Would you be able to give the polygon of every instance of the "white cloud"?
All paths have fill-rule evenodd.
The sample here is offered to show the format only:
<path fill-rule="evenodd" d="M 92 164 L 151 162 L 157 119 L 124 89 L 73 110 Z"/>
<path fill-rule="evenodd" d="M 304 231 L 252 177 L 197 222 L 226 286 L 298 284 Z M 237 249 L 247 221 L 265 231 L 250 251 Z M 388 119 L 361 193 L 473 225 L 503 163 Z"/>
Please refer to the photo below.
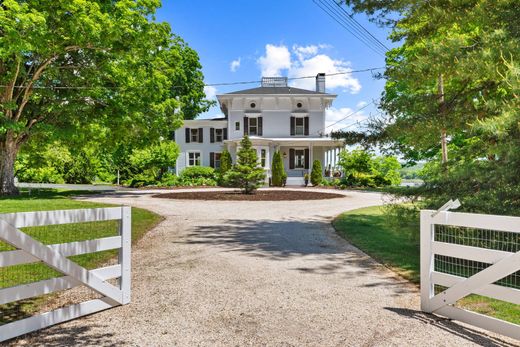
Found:
<path fill-rule="evenodd" d="M 282 71 L 291 68 L 291 54 L 286 46 L 282 45 L 278 46 L 270 44 L 267 44 L 265 48 L 266 49 L 265 56 L 260 57 L 257 62 L 260 65 L 262 76 L 267 76 L 271 77 L 280 76 Z"/>
<path fill-rule="evenodd" d="M 238 59 L 234 60 L 230 63 L 230 70 L 231 72 L 235 72 L 240 66 L 241 62 L 241 58 L 239 57 Z"/>
<path fill-rule="evenodd" d="M 356 104 L 356 108 L 361 108 L 367 105 L 368 103 L 365 101 L 361 101 Z"/>
<path fill-rule="evenodd" d="M 348 128 L 344 130 L 354 130 L 359 129 L 360 126 L 365 124 L 356 124 L 356 122 L 363 122 L 369 117 L 361 111 L 353 115 L 351 115 L 355 110 L 347 107 L 339 108 L 332 107 L 326 110 L 326 127 L 325 132 L 329 133 L 332 131 L 337 131 L 342 129 L 348 126 Z M 343 118 L 348 117 L 345 119 Z"/>
<path fill-rule="evenodd" d="M 211 86 L 205 86 L 204 88 L 204 92 L 206 96 L 206 99 L 214 99 L 216 95 L 217 91 L 217 90 L 215 87 Z"/>
<path fill-rule="evenodd" d="M 289 78 L 308 76 L 314 76 L 318 73 L 323 72 L 327 74 L 326 81 L 326 88 L 329 90 L 340 88 L 354 94 L 358 93 L 361 89 L 361 85 L 358 79 L 347 72 L 351 71 L 351 62 L 339 59 L 334 59 L 320 51 L 331 47 L 324 44 L 303 46 L 293 45 L 292 52 L 284 45 L 275 46 L 277 45 L 267 44 L 266 49 L 265 56 L 259 57 L 258 62 L 263 76 L 281 76 L 284 69 Z M 300 79 L 291 81 L 291 85 L 295 87 L 311 90 L 315 90 L 315 81 L 312 77 L 307 79 Z"/>

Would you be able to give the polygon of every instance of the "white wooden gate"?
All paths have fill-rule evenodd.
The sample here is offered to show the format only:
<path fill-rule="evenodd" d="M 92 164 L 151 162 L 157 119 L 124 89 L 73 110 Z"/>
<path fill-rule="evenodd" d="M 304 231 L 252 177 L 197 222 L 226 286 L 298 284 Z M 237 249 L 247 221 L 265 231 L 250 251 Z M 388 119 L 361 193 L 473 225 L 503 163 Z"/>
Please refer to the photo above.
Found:
<path fill-rule="evenodd" d="M 63 274 L 64 276 L 8 288 L 0 289 L 0 305 L 37 296 L 80 286 L 85 286 L 100 294 L 102 298 L 71 305 L 48 312 L 5 324 L 0 326 L 0 341 L 4 341 L 23 334 L 86 315 L 130 302 L 131 253 L 131 207 L 104 208 L 69 210 L 0 214 L 0 240 L 14 246 L 16 250 L 0 252 L 0 267 L 40 262 Z M 25 227 L 100 221 L 119 220 L 119 235 L 115 236 L 76 242 L 48 245 L 43 244 L 19 229 Z M 118 264 L 89 270 L 68 259 L 71 256 L 109 250 L 119 249 Z M 119 278 L 118 285 L 113 285 L 106 281 Z"/>
<path fill-rule="evenodd" d="M 439 212 L 427 210 L 421 212 L 421 307 L 423 311 L 437 314 L 520 340 L 520 326 L 509 322 L 455 307 L 456 302 L 468 295 L 475 294 L 520 305 L 520 218 L 503 216 L 463 213 L 445 211 Z"/>

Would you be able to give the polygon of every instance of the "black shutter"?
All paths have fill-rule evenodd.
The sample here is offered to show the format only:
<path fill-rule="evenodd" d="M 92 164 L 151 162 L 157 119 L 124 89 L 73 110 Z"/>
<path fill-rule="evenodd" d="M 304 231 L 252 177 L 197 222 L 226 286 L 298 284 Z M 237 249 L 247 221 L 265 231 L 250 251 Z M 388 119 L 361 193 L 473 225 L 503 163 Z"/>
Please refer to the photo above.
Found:
<path fill-rule="evenodd" d="M 258 136 L 262 136 L 263 132 L 262 121 L 262 117 L 258 117 L 257 120 L 257 132 Z"/>
<path fill-rule="evenodd" d="M 175 131 L 171 131 L 170 134 L 170 139 L 175 142 L 176 136 L 176 131 L 174 130 Z"/>
<path fill-rule="evenodd" d="M 214 155 L 215 153 L 214 152 L 210 152 L 210 167 L 215 168 Z"/>
<path fill-rule="evenodd" d="M 309 117 L 304 117 L 304 135 L 309 135 Z"/>
<path fill-rule="evenodd" d="M 290 117 L 290 135 L 293 136 L 295 135 L 295 117 Z"/>
<path fill-rule="evenodd" d="M 304 154 L 305 158 L 304 158 L 305 160 L 305 169 L 309 169 L 310 153 L 309 149 L 307 147 L 305 150 L 305 156 Z"/>
<path fill-rule="evenodd" d="M 295 167 L 295 150 L 291 148 L 290 150 L 289 148 L 289 167 L 290 169 L 294 169 Z"/>
<path fill-rule="evenodd" d="M 199 134 L 198 135 L 199 143 L 203 143 L 203 128 L 199 128 L 198 131 Z"/>
<path fill-rule="evenodd" d="M 223 130 L 223 140 L 227 140 L 228 138 L 228 130 L 229 129 L 225 128 Z"/>
<path fill-rule="evenodd" d="M 249 134 L 248 130 L 249 126 L 248 117 L 244 117 L 244 135 L 248 135 Z"/>
<path fill-rule="evenodd" d="M 185 141 L 186 143 L 190 143 L 190 128 L 186 128 L 185 131 L 185 137 L 186 135 Z"/>
<path fill-rule="evenodd" d="M 214 128 L 210 128 L 210 143 L 214 143 L 215 141 L 215 130 Z"/>

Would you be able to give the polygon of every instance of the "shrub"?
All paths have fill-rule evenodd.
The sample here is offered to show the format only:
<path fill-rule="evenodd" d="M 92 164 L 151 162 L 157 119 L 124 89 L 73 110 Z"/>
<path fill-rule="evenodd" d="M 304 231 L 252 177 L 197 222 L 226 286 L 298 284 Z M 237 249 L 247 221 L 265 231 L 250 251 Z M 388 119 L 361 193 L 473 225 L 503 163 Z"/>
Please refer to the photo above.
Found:
<path fill-rule="evenodd" d="M 192 166 L 184 169 L 180 175 L 183 179 L 188 178 L 206 178 L 215 179 L 215 171 L 212 167 L 198 166 Z"/>
<path fill-rule="evenodd" d="M 129 161 L 133 167 L 132 170 L 138 172 L 138 175 L 146 172 L 148 176 L 153 177 L 156 181 L 160 181 L 163 175 L 167 172 L 169 168 L 175 166 L 176 160 L 179 154 L 179 148 L 176 143 L 169 141 L 164 141 L 143 149 L 135 149 L 130 156 Z"/>
<path fill-rule="evenodd" d="M 275 151 L 273 158 L 271 170 L 271 173 L 272 177 L 271 182 L 272 186 L 276 186 L 279 187 L 283 186 L 283 179 L 285 172 L 283 165 L 283 162 L 282 157 L 279 151 Z"/>
<path fill-rule="evenodd" d="M 265 173 L 263 168 L 259 166 L 256 151 L 252 146 L 251 142 L 246 134 L 240 143 L 240 148 L 237 154 L 237 162 L 232 169 L 227 172 L 225 176 L 225 181 L 235 187 L 241 188 L 243 193 L 248 194 L 254 193 L 254 191 L 264 183 L 265 177 Z"/>
<path fill-rule="evenodd" d="M 226 174 L 232 167 L 232 159 L 230 154 L 228 150 L 224 150 L 221 154 L 220 161 L 220 170 L 219 168 L 220 173 L 222 176 Z"/>
<path fill-rule="evenodd" d="M 322 169 L 321 162 L 318 160 L 314 160 L 312 168 L 310 180 L 313 186 L 316 186 L 320 185 L 323 179 Z"/>

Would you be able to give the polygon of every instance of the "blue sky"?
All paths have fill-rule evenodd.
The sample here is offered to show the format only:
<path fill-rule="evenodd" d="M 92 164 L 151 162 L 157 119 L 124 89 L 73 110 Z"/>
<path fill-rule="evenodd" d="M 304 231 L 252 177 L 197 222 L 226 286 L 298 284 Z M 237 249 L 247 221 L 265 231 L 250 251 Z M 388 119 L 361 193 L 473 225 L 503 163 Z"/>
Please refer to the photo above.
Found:
<path fill-rule="evenodd" d="M 375 53 L 348 32 L 324 12 L 311 0 L 212 1 L 163 0 L 163 7 L 157 12 L 157 20 L 169 22 L 174 33 L 179 35 L 199 54 L 206 83 L 212 83 L 259 80 L 262 75 L 277 75 L 293 77 L 314 75 L 318 72 L 332 72 L 380 67 L 384 67 L 384 57 Z M 384 86 L 384 80 L 375 80 L 370 72 L 327 77 L 327 91 L 339 95 L 332 108 L 327 111 L 327 123 L 332 124 L 366 103 L 378 99 Z M 387 46 L 393 45 L 386 39 L 389 29 L 378 28 L 363 15 L 356 15 L 355 19 Z M 361 112 L 330 128 L 339 129 L 378 112 L 375 107 L 369 106 Z M 208 97 L 214 98 L 214 95 L 259 86 L 252 85 L 206 88 Z M 310 79 L 291 82 L 295 86 L 313 90 L 314 81 Z M 210 118 L 222 114 L 217 106 L 199 118 Z"/>

